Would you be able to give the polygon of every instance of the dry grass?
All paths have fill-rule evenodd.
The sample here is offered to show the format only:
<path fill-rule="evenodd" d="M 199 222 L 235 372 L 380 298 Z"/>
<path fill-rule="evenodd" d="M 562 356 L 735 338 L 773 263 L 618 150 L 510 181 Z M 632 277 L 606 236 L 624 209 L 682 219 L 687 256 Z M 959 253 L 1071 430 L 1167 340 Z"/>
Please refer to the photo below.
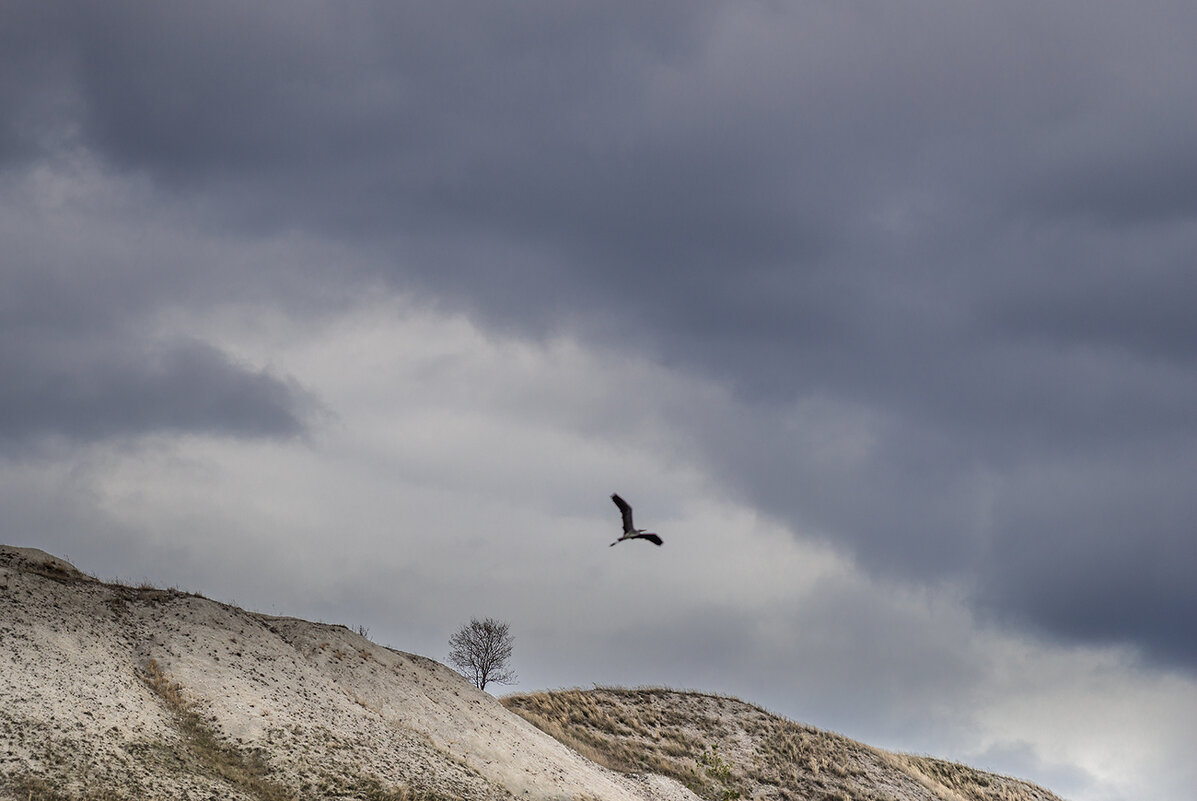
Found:
<path fill-rule="evenodd" d="M 1024 801 L 1029 798 L 1026 784 L 1020 780 L 971 768 L 960 764 L 930 757 L 899 754 L 888 754 L 890 763 L 906 771 L 943 801 Z M 1042 798 L 1055 798 L 1048 793 Z"/>
<path fill-rule="evenodd" d="M 593 688 L 506 696 L 501 702 L 542 730 L 601 765 L 624 772 L 654 772 L 677 779 L 703 798 L 719 801 L 741 798 L 783 801 L 895 801 L 899 799 L 924 799 L 928 801 L 1059 801 L 1053 795 L 1031 785 L 941 760 L 883 753 L 845 737 L 798 724 L 732 698 L 662 689 Z"/>
<path fill-rule="evenodd" d="M 722 704 L 720 697 L 652 689 L 629 690 L 606 688 L 591 691 L 571 690 L 504 697 L 503 703 L 544 731 L 601 765 L 624 772 L 651 772 L 674 778 L 704 798 L 720 801 L 742 797 L 745 774 L 732 754 L 721 746 L 721 717 L 675 703 L 679 698 L 699 698 Z"/>
<path fill-rule="evenodd" d="M 203 774 L 220 778 L 253 798 L 263 801 L 289 801 L 295 798 L 295 793 L 285 786 L 269 779 L 269 766 L 257 753 L 243 753 L 224 742 L 189 702 L 181 686 L 164 673 L 156 659 L 152 659 L 146 664 L 143 680 L 162 700 L 175 717 L 183 740 L 184 750 L 177 755 L 182 761 L 184 767 L 194 769 Z"/>
<path fill-rule="evenodd" d="M 704 784 L 696 759 L 703 752 L 700 742 L 687 733 L 681 724 L 685 721 L 646 705 L 612 704 L 595 693 L 578 690 L 508 696 L 502 699 L 503 704 L 544 731 L 598 764 L 625 773 L 650 772 L 672 777 L 694 790 Z"/>

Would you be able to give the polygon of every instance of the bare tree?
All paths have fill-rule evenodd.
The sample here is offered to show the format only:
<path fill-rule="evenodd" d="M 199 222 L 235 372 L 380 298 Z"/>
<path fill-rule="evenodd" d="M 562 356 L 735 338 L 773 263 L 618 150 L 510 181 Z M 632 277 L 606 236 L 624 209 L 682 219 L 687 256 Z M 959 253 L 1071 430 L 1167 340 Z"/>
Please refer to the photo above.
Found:
<path fill-rule="evenodd" d="M 508 664 L 512 652 L 514 640 L 507 623 L 488 618 L 481 621 L 473 617 L 469 623 L 462 626 L 450 639 L 449 661 L 478 688 L 484 690 L 488 683 L 511 684 L 517 680 L 515 672 Z"/>

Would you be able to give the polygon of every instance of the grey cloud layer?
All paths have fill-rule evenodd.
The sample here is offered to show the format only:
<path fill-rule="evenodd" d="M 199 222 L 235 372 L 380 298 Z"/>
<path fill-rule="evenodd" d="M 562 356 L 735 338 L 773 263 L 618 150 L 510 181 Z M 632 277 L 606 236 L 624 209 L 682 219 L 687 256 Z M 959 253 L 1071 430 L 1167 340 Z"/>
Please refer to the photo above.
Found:
<path fill-rule="evenodd" d="M 302 432 L 301 410 L 292 385 L 267 373 L 249 370 L 230 361 L 226 355 L 202 343 L 189 342 L 166 345 L 147 353 L 138 351 L 140 346 L 117 340 L 93 346 L 77 341 L 14 347 L 11 338 L 0 353 L 0 369 L 6 384 L 0 395 L 0 442 L 28 446 L 45 439 L 58 437 L 81 442 L 153 432 L 188 432 L 217 435 L 250 436 L 290 436 Z"/>
<path fill-rule="evenodd" d="M 690 420 L 713 469 L 760 507 L 844 542 L 871 568 L 907 576 L 967 578 L 982 609 L 1065 637 L 1135 642 L 1160 658 L 1197 668 L 1187 621 L 1197 614 L 1197 590 L 1178 565 L 1195 565 L 1197 504 L 1184 478 L 1197 473 L 1197 269 L 1197 111 L 1191 102 L 1197 12 L 1186 3 L 1011 3 L 989 6 L 801 4 L 596 5 L 444 3 L 411 11 L 384 4 L 274 6 L 119 4 L 75 8 L 19 3 L 6 32 L 4 94 L 0 157 L 9 175 L 65 147 L 82 147 L 114 170 L 141 177 L 195 212 L 197 224 L 251 238 L 296 228 L 389 253 L 378 276 L 533 334 L 559 327 L 651 352 L 663 362 L 727 381 L 752 414 L 735 421 Z M 182 350 L 155 370 L 129 375 L 132 343 L 117 339 L 95 366 L 100 399 L 107 383 L 163 399 L 196 384 L 232 389 L 179 414 L 176 426 L 281 433 L 298 427 L 285 384 L 206 351 Z M 6 431 L 80 416 L 68 399 L 31 417 L 24 396 L 9 392 Z M 46 373 L 67 356 L 16 344 L 10 369 Z M 833 423 L 862 453 L 837 462 L 810 450 Z M 96 417 L 105 430 L 165 424 L 158 415 Z M 316 280 L 344 280 L 342 264 Z"/>

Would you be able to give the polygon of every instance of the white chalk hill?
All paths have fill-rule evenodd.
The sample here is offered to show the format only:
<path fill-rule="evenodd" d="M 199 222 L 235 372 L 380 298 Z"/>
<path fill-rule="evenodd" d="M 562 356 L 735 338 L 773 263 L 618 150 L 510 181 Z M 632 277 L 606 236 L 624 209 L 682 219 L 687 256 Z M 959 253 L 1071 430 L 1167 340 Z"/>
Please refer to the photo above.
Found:
<path fill-rule="evenodd" d="M 697 801 L 691 787 L 709 801 L 737 798 L 771 801 L 1061 801 L 1036 785 L 928 757 L 894 754 L 781 718 L 737 699 L 667 690 L 566 690 L 506 697 L 505 706 L 434 660 L 381 647 L 345 627 L 258 614 L 181 591 L 102 583 L 43 551 L 0 546 L 0 801 L 119 801 L 137 799 L 275 801 L 352 798 L 367 801 L 570 799 L 577 801 Z"/>
<path fill-rule="evenodd" d="M 102 583 L 43 551 L 0 546 L 0 798 L 259 799 L 310 798 L 414 799 L 585 799 L 691 801 L 697 797 L 675 781 L 654 775 L 630 776 L 600 767 L 540 731 L 437 661 L 379 646 L 345 627 L 257 614 L 189 593 Z"/>

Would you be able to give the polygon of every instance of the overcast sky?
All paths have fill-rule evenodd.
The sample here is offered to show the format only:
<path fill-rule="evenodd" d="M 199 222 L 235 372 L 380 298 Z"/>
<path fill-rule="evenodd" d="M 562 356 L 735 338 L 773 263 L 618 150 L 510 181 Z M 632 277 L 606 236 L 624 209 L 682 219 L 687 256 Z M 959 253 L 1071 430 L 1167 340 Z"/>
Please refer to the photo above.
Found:
<path fill-rule="evenodd" d="M 1073 801 L 1187 801 L 1197 777 L 1197 490 L 1197 7 L 1190 0 L 941 2 L 315 2 L 8 2 L 0 19 L 0 541 L 48 550 L 101 577 L 177 586 L 257 610 L 370 627 L 372 640 L 444 660 L 450 633 L 472 615 L 511 623 L 520 690 L 597 684 L 662 685 L 726 692 L 878 746 L 940 755 L 1035 780 Z M 619 534 L 614 490 L 666 544 L 607 544 Z"/>

